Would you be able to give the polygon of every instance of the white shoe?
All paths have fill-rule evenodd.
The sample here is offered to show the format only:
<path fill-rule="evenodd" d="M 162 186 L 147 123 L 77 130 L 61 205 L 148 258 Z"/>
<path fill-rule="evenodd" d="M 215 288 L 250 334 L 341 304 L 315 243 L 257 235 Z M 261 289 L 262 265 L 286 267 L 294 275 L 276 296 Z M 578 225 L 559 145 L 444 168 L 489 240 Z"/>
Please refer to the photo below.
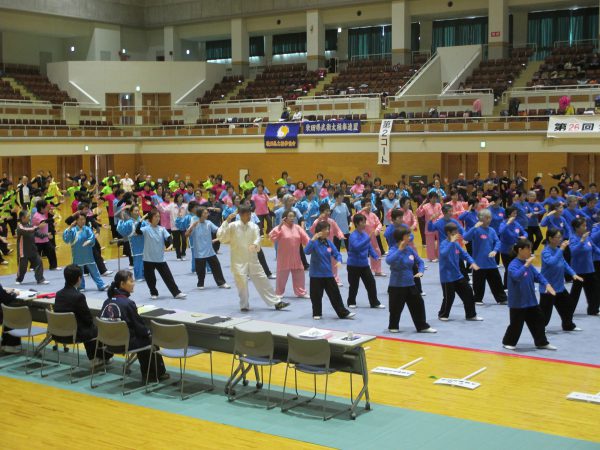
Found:
<path fill-rule="evenodd" d="M 447 317 L 438 317 L 439 320 L 445 322 L 449 321 L 449 318 Z"/>
<path fill-rule="evenodd" d="M 175 296 L 175 299 L 185 299 L 187 296 L 188 295 L 184 293 L 180 293 Z"/>
<path fill-rule="evenodd" d="M 321 316 L 313 316 L 313 320 L 321 320 Z"/>
<path fill-rule="evenodd" d="M 383 304 L 380 304 L 371 308 L 375 309 L 384 309 L 387 307 Z"/>
<path fill-rule="evenodd" d="M 381 272 L 379 273 L 375 273 L 374 276 L 379 277 L 385 277 L 388 275 L 385 273 Z"/>
<path fill-rule="evenodd" d="M 550 344 L 546 344 L 548 345 L 540 346 L 536 347 L 539 349 L 546 350 L 557 350 L 557 347 Z"/>
<path fill-rule="evenodd" d="M 79 292 L 84 293 L 87 291 L 84 289 L 80 289 Z"/>
<path fill-rule="evenodd" d="M 341 282 L 339 282 L 337 283 L 338 287 L 343 287 L 343 283 Z"/>
<path fill-rule="evenodd" d="M 49 269 L 49 270 L 54 271 L 59 271 L 63 269 L 62 267 L 57 267 L 53 269 Z"/>
<path fill-rule="evenodd" d="M 484 305 L 484 302 L 475 302 L 475 305 L 480 306 Z"/>
<path fill-rule="evenodd" d="M 418 331 L 421 333 L 437 333 L 437 330 L 431 327 L 423 330 Z"/>
<path fill-rule="evenodd" d="M 430 261 L 433 263 L 437 263 L 438 261 L 438 259 L 434 259 Z"/>
<path fill-rule="evenodd" d="M 39 282 L 36 284 L 43 285 L 48 285 L 49 283 L 49 281 L 45 280 L 43 280 Z"/>
<path fill-rule="evenodd" d="M 129 269 L 131 270 L 135 268 L 131 265 L 129 265 L 128 268 Z"/>
<path fill-rule="evenodd" d="M 153 300 L 154 300 L 158 299 L 158 295 L 151 295 L 150 299 L 151 298 Z"/>
<path fill-rule="evenodd" d="M 391 333 L 399 333 L 399 329 L 388 329 L 388 332 Z"/>
<path fill-rule="evenodd" d="M 111 275 L 115 272 L 111 270 L 108 270 L 102 274 L 101 275 L 101 276 L 106 277 Z"/>
<path fill-rule="evenodd" d="M 1 262 L 0 261 L 0 265 L 7 265 L 9 264 L 8 261 L 4 260 Z"/>
<path fill-rule="evenodd" d="M 21 285 L 22 283 L 23 282 L 15 281 L 16 286 L 17 285 Z"/>
<path fill-rule="evenodd" d="M 303 294 L 305 295 L 298 296 L 298 298 L 309 299 L 310 299 L 310 296 L 307 294 Z"/>
<path fill-rule="evenodd" d="M 469 318 L 465 319 L 468 321 L 481 321 L 485 320 L 481 317 L 477 316 Z"/>
<path fill-rule="evenodd" d="M 516 346 L 508 345 L 503 344 L 503 348 L 504 348 L 508 350 L 516 350 Z"/>
<path fill-rule="evenodd" d="M 4 346 L 0 348 L 5 352 L 3 353 L 16 354 L 17 354 L 21 352 L 21 348 L 18 346 Z"/>
<path fill-rule="evenodd" d="M 269 279 L 276 279 L 276 275 L 272 274 L 267 277 Z"/>
<path fill-rule="evenodd" d="M 181 261 L 185 261 L 188 259 L 186 257 L 182 257 L 181 260 Z"/>
<path fill-rule="evenodd" d="M 583 331 L 580 327 L 576 327 L 573 329 L 569 331 L 579 332 L 577 331 Z"/>
<path fill-rule="evenodd" d="M 354 304 L 352 305 L 348 305 L 348 308 L 355 309 L 358 307 Z"/>
<path fill-rule="evenodd" d="M 182 261 L 182 259 L 180 258 L 176 258 L 177 261 Z"/>
<path fill-rule="evenodd" d="M 355 317 L 357 313 L 351 312 L 346 316 L 345 315 L 344 319 L 351 319 Z"/>
<path fill-rule="evenodd" d="M 231 289 L 231 286 L 226 283 L 224 284 L 223 284 L 219 286 L 218 287 L 222 289 Z"/>
<path fill-rule="evenodd" d="M 425 292 L 421 292 L 420 294 L 422 297 L 427 296 L 427 293 Z"/>
<path fill-rule="evenodd" d="M 202 290 L 206 289 L 205 288 L 204 286 L 197 286 L 197 289 Z"/>

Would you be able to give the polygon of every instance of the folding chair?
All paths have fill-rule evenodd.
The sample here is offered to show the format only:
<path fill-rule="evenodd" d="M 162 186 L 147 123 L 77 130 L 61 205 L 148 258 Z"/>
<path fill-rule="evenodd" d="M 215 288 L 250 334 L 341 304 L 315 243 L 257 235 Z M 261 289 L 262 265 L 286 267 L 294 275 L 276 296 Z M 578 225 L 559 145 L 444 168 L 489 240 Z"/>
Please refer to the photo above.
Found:
<path fill-rule="evenodd" d="M 70 375 L 69 382 L 73 384 L 73 369 L 80 366 L 80 360 L 79 343 L 76 338 L 77 332 L 77 324 L 75 314 L 71 312 L 63 313 L 56 313 L 46 309 L 47 323 L 47 338 L 52 339 L 64 345 L 74 345 L 77 355 L 77 364 L 75 367 L 72 361 L 69 368 Z M 49 375 L 48 373 L 44 374 L 44 367 L 46 346 L 43 347 L 42 354 L 42 361 L 40 371 L 41 378 Z M 61 352 L 57 350 L 57 363 L 53 366 L 61 366 L 60 356 Z"/>
<path fill-rule="evenodd" d="M 3 330 L 10 328 L 6 333 L 12 336 L 20 338 L 27 338 L 26 355 L 26 375 L 34 372 L 27 369 L 32 355 L 34 351 L 33 346 L 33 337 L 46 334 L 46 328 L 42 327 L 32 326 L 32 317 L 29 308 L 26 306 L 13 307 L 2 304 L 3 318 Z M 13 365 L 13 363 L 0 367 L 2 369 Z"/>

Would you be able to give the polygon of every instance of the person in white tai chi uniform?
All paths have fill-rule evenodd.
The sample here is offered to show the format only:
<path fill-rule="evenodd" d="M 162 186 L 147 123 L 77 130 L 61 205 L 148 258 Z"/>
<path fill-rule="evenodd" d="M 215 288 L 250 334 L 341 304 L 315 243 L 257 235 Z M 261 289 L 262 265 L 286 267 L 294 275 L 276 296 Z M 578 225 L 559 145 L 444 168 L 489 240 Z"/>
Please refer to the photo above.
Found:
<path fill-rule="evenodd" d="M 238 210 L 227 217 L 217 232 L 217 238 L 221 243 L 230 244 L 231 258 L 231 268 L 240 299 L 240 308 L 243 313 L 249 311 L 249 301 L 248 278 L 250 278 L 256 289 L 266 304 L 280 310 L 287 307 L 289 303 L 284 302 L 276 294 L 258 260 L 257 254 L 260 249 L 260 235 L 258 226 L 251 222 L 251 209 L 246 206 L 240 206 Z M 232 222 L 239 214 L 240 221 Z"/>

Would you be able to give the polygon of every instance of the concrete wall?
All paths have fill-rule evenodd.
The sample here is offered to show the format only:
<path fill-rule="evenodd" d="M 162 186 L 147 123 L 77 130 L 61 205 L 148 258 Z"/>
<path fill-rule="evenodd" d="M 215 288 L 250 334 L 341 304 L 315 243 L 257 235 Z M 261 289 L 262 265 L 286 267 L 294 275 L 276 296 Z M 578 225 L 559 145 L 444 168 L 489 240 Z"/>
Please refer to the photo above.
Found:
<path fill-rule="evenodd" d="M 203 83 L 194 90 L 193 96 L 202 95 L 205 89 L 209 89 L 222 78 L 225 69 L 220 65 L 197 62 L 158 62 L 82 61 L 80 62 L 70 62 L 54 63 L 49 65 L 48 75 L 50 79 L 80 101 L 89 103 L 90 99 L 85 96 L 69 82 L 75 83 L 97 101 L 101 105 L 105 105 L 105 93 L 134 93 L 136 86 L 140 86 L 141 90 L 140 94 L 136 94 L 136 102 L 141 100 L 141 92 L 170 92 L 173 104 L 201 81 Z"/>
<path fill-rule="evenodd" d="M 61 61 L 65 59 L 66 49 L 63 38 L 13 31 L 2 31 L 2 48 L 3 61 L 13 63 L 35 65 L 40 64 L 40 52 L 49 52 L 52 56 L 52 61 Z"/>
<path fill-rule="evenodd" d="M 442 84 L 449 83 L 463 71 L 469 62 L 473 61 L 473 58 L 477 59 L 477 55 L 481 55 L 481 45 L 469 45 L 467 46 L 443 47 L 439 47 L 437 51 L 441 58 L 441 78 Z"/>

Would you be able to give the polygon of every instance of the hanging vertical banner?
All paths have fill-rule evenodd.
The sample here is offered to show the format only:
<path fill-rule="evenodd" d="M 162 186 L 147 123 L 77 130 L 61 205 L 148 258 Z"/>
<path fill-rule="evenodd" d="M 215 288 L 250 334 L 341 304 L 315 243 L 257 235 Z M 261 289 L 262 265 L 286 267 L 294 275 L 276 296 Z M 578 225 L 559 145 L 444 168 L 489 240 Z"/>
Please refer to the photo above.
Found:
<path fill-rule="evenodd" d="M 390 149 L 391 133 L 393 124 L 393 120 L 382 120 L 379 133 L 379 138 L 378 165 L 390 165 Z"/>

